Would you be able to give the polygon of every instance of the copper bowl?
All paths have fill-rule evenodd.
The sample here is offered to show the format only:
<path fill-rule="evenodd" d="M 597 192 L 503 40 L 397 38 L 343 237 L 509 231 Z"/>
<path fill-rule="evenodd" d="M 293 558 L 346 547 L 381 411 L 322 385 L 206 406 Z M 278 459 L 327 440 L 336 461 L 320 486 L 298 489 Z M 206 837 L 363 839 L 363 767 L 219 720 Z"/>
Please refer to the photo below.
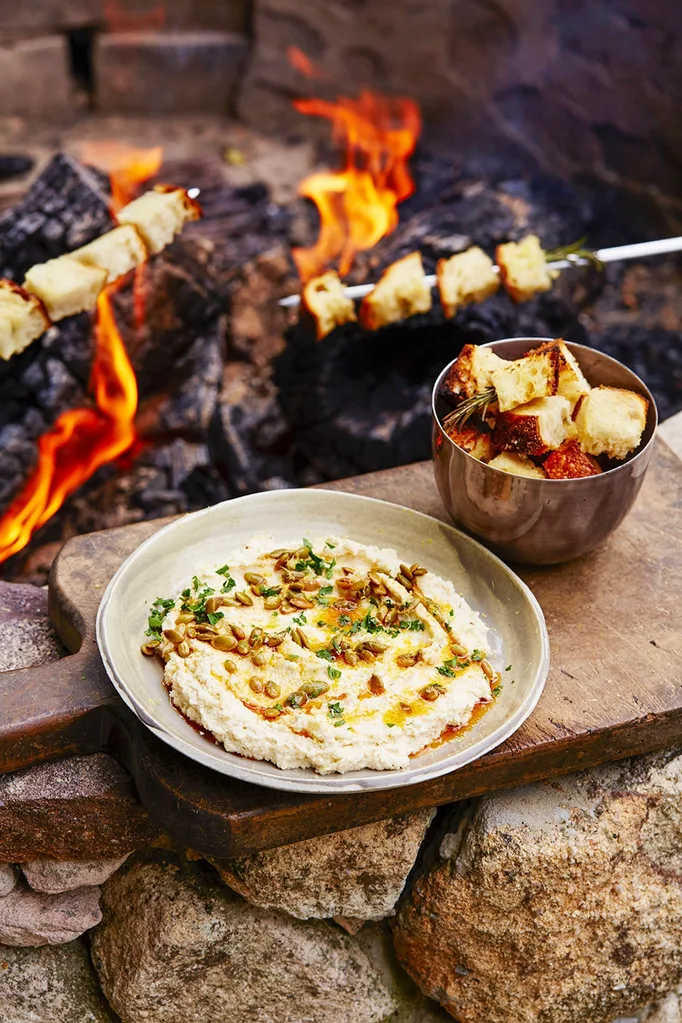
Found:
<path fill-rule="evenodd" d="M 638 376 L 618 361 L 593 349 L 577 344 L 567 343 L 591 385 L 614 386 L 636 391 L 649 400 L 646 428 L 639 449 L 623 463 L 598 475 L 577 479 L 555 480 L 516 476 L 493 468 L 470 455 L 455 444 L 443 429 L 442 420 L 451 407 L 440 394 L 443 382 L 453 363 L 445 367 L 435 384 L 432 399 L 434 472 L 441 498 L 454 521 L 505 560 L 524 564 L 545 565 L 565 562 L 586 554 L 604 541 L 619 525 L 634 503 L 651 458 L 658 417 L 653 396 Z M 512 338 L 489 343 L 489 347 L 502 358 L 515 359 L 552 338 Z"/>

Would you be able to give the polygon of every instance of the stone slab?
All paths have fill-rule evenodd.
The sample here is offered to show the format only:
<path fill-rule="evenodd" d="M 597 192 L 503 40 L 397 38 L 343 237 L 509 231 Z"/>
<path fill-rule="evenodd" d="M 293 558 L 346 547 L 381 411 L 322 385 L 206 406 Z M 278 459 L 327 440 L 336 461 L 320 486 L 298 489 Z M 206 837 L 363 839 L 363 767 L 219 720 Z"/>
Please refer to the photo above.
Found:
<path fill-rule="evenodd" d="M 15 41 L 0 46 L 0 89 L 2 114 L 14 116 L 65 116 L 72 108 L 72 98 L 67 41 L 65 36 L 55 35 Z"/>
<path fill-rule="evenodd" d="M 158 833 L 137 800 L 131 781 L 125 771 L 111 758 L 103 753 L 84 757 L 76 757 L 27 769 L 0 778 L 0 861 L 21 862 L 43 856 L 66 860 L 120 857 L 155 838 Z"/>
<path fill-rule="evenodd" d="M 74 940 L 101 921 L 101 913 L 99 906 L 100 890 L 95 886 L 82 887 L 71 891 L 53 895 L 33 891 L 23 880 L 7 895 L 0 899 L 0 945 L 29 947 L 67 943 Z"/>
<path fill-rule="evenodd" d="M 29 948 L 0 947 L 0 1023 L 115 1023 L 115 1018 L 103 999 L 91 966 L 87 948 L 80 940 L 63 945 Z"/>
<path fill-rule="evenodd" d="M 27 667 L 57 660 L 66 653 L 56 635 L 49 620 L 47 604 L 47 591 L 37 587 L 0 581 L 0 671 L 4 671 Z"/>
<path fill-rule="evenodd" d="M 84 887 L 101 885 L 126 861 L 127 855 L 109 859 L 85 860 L 53 860 L 43 859 L 24 862 L 20 865 L 27 882 L 34 891 L 52 894 L 56 894 Z"/>
<path fill-rule="evenodd" d="M 148 114 L 158 115 L 187 113 L 224 114 L 228 112 L 231 92 L 247 48 L 246 37 L 238 34 L 206 30 L 189 32 L 155 31 L 101 34 L 97 37 L 94 54 L 96 77 L 96 102 L 98 110 L 105 113 Z"/>

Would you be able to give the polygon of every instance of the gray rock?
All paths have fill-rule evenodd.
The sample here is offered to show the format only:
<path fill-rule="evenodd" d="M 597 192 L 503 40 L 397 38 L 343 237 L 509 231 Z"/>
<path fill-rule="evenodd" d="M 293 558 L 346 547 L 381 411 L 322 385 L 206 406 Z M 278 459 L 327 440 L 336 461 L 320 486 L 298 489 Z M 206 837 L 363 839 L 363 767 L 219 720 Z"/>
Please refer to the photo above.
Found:
<path fill-rule="evenodd" d="M 392 912 L 416 859 L 434 810 L 424 810 L 232 860 L 214 862 L 223 880 L 252 903 L 265 908 L 281 909 L 300 919 L 340 917 L 356 922 L 369 919 L 379 920 Z"/>
<path fill-rule="evenodd" d="M 545 1023 L 609 1023 L 617 1016 L 635 1015 L 641 1005 L 667 996 L 682 975 L 682 754 L 680 750 L 635 759 L 487 797 L 457 831 L 446 836 L 441 846 L 442 859 L 419 879 L 399 915 L 393 938 L 401 962 L 424 991 L 442 1003 L 454 1017 L 472 1023 L 530 1023 L 541 1019 Z"/>
<path fill-rule="evenodd" d="M 275 1023 L 337 1023 L 352 1011 L 352 1023 L 378 1023 L 394 1012 L 396 1005 L 367 956 L 339 929 L 321 922 L 304 923 L 252 906 L 218 883 L 213 872 L 205 865 L 159 855 L 149 860 L 133 859 L 107 882 L 103 890 L 104 923 L 92 934 L 92 959 L 109 1002 L 126 1023 Z"/>
<path fill-rule="evenodd" d="M 87 860 L 120 857 L 157 837 L 158 832 L 139 803 L 129 775 L 107 754 L 94 754 L 45 764 L 0 777 L 0 860 L 8 862 L 26 862 L 41 857 L 72 860 L 77 859 Z"/>
<path fill-rule="evenodd" d="M 37 587 L 0 581 L 0 671 L 17 669 L 56 660 L 63 656 L 65 652 L 50 623 L 47 611 L 47 591 Z"/>
<path fill-rule="evenodd" d="M 666 998 L 650 1008 L 645 1012 L 641 1018 L 641 1023 L 682 1023 L 682 987 L 678 987 L 677 989 L 669 993 Z"/>
<path fill-rule="evenodd" d="M 126 860 L 129 854 L 120 857 L 87 861 L 35 860 L 19 864 L 31 888 L 38 892 L 55 894 L 89 886 L 96 886 L 105 882 Z"/>
<path fill-rule="evenodd" d="M 115 1023 L 115 1018 L 106 1005 L 98 987 L 85 945 L 78 940 L 64 945 L 40 948 L 16 948 L 0 947 L 0 1023 Z"/>
<path fill-rule="evenodd" d="M 22 882 L 15 886 L 11 893 L 0 900 L 0 944 L 25 947 L 60 944 L 72 941 L 100 922 L 102 915 L 99 906 L 100 890 L 96 887 L 83 887 L 70 892 L 53 895 L 35 892 Z"/>
<path fill-rule="evenodd" d="M 0 864 L 0 898 L 4 897 L 12 891 L 16 884 L 18 879 L 18 875 L 14 867 L 10 864 L 3 864 Z"/>

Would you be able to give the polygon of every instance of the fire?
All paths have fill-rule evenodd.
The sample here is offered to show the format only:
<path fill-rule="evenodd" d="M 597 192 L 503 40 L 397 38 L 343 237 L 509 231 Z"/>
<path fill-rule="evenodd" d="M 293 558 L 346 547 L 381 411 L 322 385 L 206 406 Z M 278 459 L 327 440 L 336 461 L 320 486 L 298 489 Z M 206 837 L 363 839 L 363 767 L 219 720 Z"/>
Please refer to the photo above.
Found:
<path fill-rule="evenodd" d="M 397 205 L 413 193 L 415 187 L 407 165 L 421 130 L 421 117 L 418 105 L 410 99 L 384 96 L 363 90 L 357 99 L 342 97 L 333 102 L 320 99 L 294 100 L 294 106 L 303 114 L 327 118 L 332 124 L 334 138 L 346 156 L 343 170 L 314 173 L 301 183 L 298 193 L 316 203 L 320 218 L 320 229 L 316 244 L 310 248 L 296 248 L 292 254 L 303 283 L 323 271 L 328 265 L 336 262 L 341 276 L 348 273 L 358 252 L 370 249 L 383 237 L 395 230 L 398 222 Z"/>
<path fill-rule="evenodd" d="M 0 562 L 24 547 L 35 530 L 41 527 L 58 509 L 67 497 L 92 475 L 99 467 L 126 451 L 135 440 L 134 419 L 137 406 L 137 386 L 134 373 L 116 325 L 110 301 L 111 287 L 99 295 L 95 330 L 96 348 L 90 384 L 97 406 L 66 411 L 58 417 L 52 429 L 41 437 L 38 443 L 38 465 L 27 485 L 16 497 L 0 521 Z"/>
<path fill-rule="evenodd" d="M 0 563 L 22 549 L 29 541 L 34 531 L 44 525 L 70 495 L 100 467 L 130 449 L 136 438 L 134 423 L 138 397 L 136 378 L 115 321 L 110 298 L 118 285 L 112 284 L 98 297 L 95 330 L 96 347 L 89 386 L 96 405 L 63 412 L 38 442 L 38 464 L 29 481 L 0 519 Z M 141 183 L 158 172 L 164 153 L 160 147 L 146 150 L 115 142 L 89 142 L 84 145 L 81 154 L 84 161 L 109 173 L 112 192 L 112 208 L 115 212 L 137 195 Z M 134 307 L 136 324 L 144 318 L 144 265 L 136 269 L 134 283 Z"/>

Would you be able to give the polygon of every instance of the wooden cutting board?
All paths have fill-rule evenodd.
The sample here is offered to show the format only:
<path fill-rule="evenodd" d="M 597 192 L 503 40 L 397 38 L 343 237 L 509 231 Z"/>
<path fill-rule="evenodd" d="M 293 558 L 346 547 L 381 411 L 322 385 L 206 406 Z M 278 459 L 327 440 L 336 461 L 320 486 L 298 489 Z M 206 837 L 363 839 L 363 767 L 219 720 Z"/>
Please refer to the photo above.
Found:
<path fill-rule="evenodd" d="M 513 737 L 479 761 L 449 775 L 403 789 L 333 796 L 303 796 L 276 792 L 226 778 L 185 759 L 155 738 L 123 705 L 107 680 L 95 644 L 94 621 L 101 594 L 115 569 L 135 547 L 169 520 L 160 520 L 73 538 L 65 545 L 53 568 L 49 593 L 51 618 L 71 656 L 44 666 L 0 674 L 0 774 L 53 758 L 106 750 L 132 773 L 141 799 L 153 820 L 179 841 L 211 856 L 230 857 L 339 830 L 427 806 L 432 806 L 682 742 L 682 464 L 661 440 L 634 511 L 606 545 L 587 557 L 563 566 L 520 570 L 544 609 L 550 634 L 552 661 L 546 688 L 535 712 Z M 446 519 L 428 462 L 328 484 L 327 488 L 382 498 Z"/>

